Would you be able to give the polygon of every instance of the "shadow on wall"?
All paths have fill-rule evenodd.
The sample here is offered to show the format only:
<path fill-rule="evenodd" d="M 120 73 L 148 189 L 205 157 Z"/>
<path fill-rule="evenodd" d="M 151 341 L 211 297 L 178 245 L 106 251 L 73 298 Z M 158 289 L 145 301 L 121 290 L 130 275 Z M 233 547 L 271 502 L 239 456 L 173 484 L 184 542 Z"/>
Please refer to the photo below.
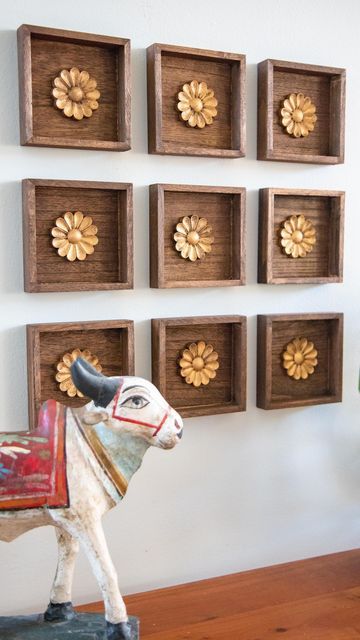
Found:
<path fill-rule="evenodd" d="M 18 85 L 17 50 L 17 41 L 16 30 L 12 31 L 0 31 L 0 55 L 2 62 L 2 68 L 7 71 L 1 74 L 1 87 L 0 108 L 1 112 L 0 125 L 0 136 L 1 144 L 8 146 L 19 145 L 19 110 Z"/>
<path fill-rule="evenodd" d="M 4 274 L 2 286 L 4 292 L 11 293 L 18 293 L 23 291 L 23 278 L 22 225 L 21 180 L 17 182 L 11 182 L 0 184 L 0 200 L 1 204 L 0 213 L 0 225 L 3 232 L 0 236 L 0 272 Z"/>

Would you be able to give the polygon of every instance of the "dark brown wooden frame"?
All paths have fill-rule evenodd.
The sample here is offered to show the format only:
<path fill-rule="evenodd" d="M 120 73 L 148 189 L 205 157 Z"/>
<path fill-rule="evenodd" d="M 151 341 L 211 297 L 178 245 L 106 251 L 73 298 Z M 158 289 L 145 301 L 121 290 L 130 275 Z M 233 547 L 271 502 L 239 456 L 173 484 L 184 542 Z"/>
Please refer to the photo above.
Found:
<path fill-rule="evenodd" d="M 161 318 L 152 320 L 152 378 L 153 382 L 174 408 L 179 411 L 181 417 L 191 417 L 236 412 L 246 410 L 247 351 L 246 334 L 247 320 L 245 316 L 199 316 L 195 317 Z M 200 404 L 202 393 L 214 393 L 216 379 L 207 387 L 201 387 L 196 390 L 200 391 L 198 404 L 189 404 L 177 402 L 170 384 L 179 383 L 176 393 L 183 399 L 186 389 L 190 387 L 178 373 L 170 381 L 167 371 L 169 341 L 168 343 L 167 330 L 183 330 L 185 334 L 189 334 L 187 329 L 208 326 L 211 331 L 216 330 L 216 324 L 220 332 L 222 327 L 231 326 L 231 347 L 229 353 L 230 360 L 229 373 L 229 378 L 226 383 L 231 400 L 227 402 L 209 403 Z M 189 339 L 184 336 L 184 343 L 188 343 Z M 207 339 L 201 331 L 202 339 Z M 221 353 L 219 353 L 219 359 L 221 367 Z M 197 338 L 190 338 L 190 342 L 194 339 L 196 342 Z"/>
<path fill-rule="evenodd" d="M 341 191 L 271 188 L 259 189 L 259 241 L 258 264 L 258 282 L 272 284 L 338 283 L 343 281 L 343 245 L 345 192 Z M 323 206 L 326 201 L 326 216 L 327 220 L 323 220 L 324 214 L 317 217 L 322 221 L 322 236 L 318 234 L 318 240 L 311 254 L 304 258 L 292 259 L 285 255 L 280 246 L 280 230 L 275 222 L 275 218 L 277 207 L 275 201 L 282 198 L 292 199 L 304 203 L 307 199 L 310 205 L 319 201 Z M 310 272 L 308 276 L 296 275 L 296 269 L 301 270 L 306 259 L 313 266 L 315 274 Z M 307 211 L 300 206 L 291 206 L 286 217 L 302 213 L 307 217 Z M 315 275 L 319 267 L 326 275 Z M 295 275 L 289 275 L 290 268 L 294 271 Z M 279 258 L 283 264 L 280 268 Z M 310 212 L 309 219 L 313 218 Z"/>
<path fill-rule="evenodd" d="M 345 91 L 346 73 L 345 69 L 268 59 L 258 64 L 258 152 L 257 156 L 259 160 L 269 160 L 325 164 L 339 164 L 344 162 L 345 97 Z M 308 145 L 307 138 L 296 139 L 290 137 L 283 129 L 280 121 L 280 117 L 275 111 L 280 105 L 275 104 L 276 82 L 274 78 L 277 72 L 290 75 L 294 74 L 322 78 L 328 85 L 327 89 L 328 111 L 326 131 L 328 150 L 327 154 L 321 153 L 302 151 L 300 146 Z M 276 144 L 276 137 L 281 131 L 281 135 L 287 136 L 289 142 L 282 148 L 278 148 Z M 297 86 L 296 81 L 288 86 L 288 93 L 302 91 L 301 83 Z M 309 137 L 315 139 L 319 125 L 319 119 L 316 127 Z M 295 142 L 297 151 L 291 150 L 291 142 Z"/>
<path fill-rule="evenodd" d="M 133 191 L 132 184 L 128 183 L 96 182 L 84 181 L 27 179 L 23 181 L 23 234 L 24 256 L 24 289 L 28 292 L 69 291 L 102 290 L 127 289 L 133 288 Z M 71 189 L 88 191 L 93 190 L 108 192 L 112 191 L 117 192 L 117 209 L 113 227 L 117 229 L 118 239 L 118 248 L 114 255 L 114 259 L 117 263 L 118 280 L 111 282 L 96 281 L 96 273 L 92 276 L 93 259 L 96 255 L 96 247 L 93 255 L 87 257 L 84 262 L 70 263 L 64 258 L 59 258 L 57 264 L 51 266 L 50 270 L 56 269 L 56 273 L 69 269 L 73 269 L 73 276 L 70 282 L 42 282 L 38 276 L 38 267 L 42 260 L 46 263 L 50 260 L 43 252 L 39 252 L 39 244 L 37 218 L 37 189 L 62 189 L 66 191 Z M 49 228 L 49 255 L 57 259 L 56 251 L 51 245 L 51 237 Z M 101 228 L 99 228 L 99 236 L 101 239 Z M 74 204 L 75 209 L 70 209 L 75 211 L 78 205 Z M 57 216 L 54 214 L 53 224 Z"/>
<path fill-rule="evenodd" d="M 245 284 L 245 269 L 246 265 L 245 252 L 245 241 L 246 189 L 241 187 L 221 187 L 190 185 L 162 184 L 155 184 L 150 186 L 150 287 L 159 288 L 233 286 Z M 196 269 L 197 263 L 184 264 L 189 262 L 182 259 L 173 246 L 174 242 L 171 237 L 165 237 L 165 222 L 167 214 L 165 203 L 165 196 L 167 192 L 178 194 L 193 194 L 195 199 L 198 194 L 219 195 L 226 195 L 232 197 L 229 225 L 231 232 L 229 240 L 229 246 L 222 247 L 223 251 L 230 253 L 231 270 L 234 278 L 203 278 L 199 280 L 192 280 L 185 277 L 190 269 Z M 181 279 L 169 278 L 166 273 L 166 250 L 168 242 L 181 263 L 183 269 Z M 211 262 L 212 252 L 203 260 L 211 273 Z M 205 211 L 203 216 L 208 217 Z"/>
<path fill-rule="evenodd" d="M 108 356 L 109 362 L 102 362 L 104 374 L 109 376 L 122 375 L 134 375 L 134 323 L 130 320 L 111 320 L 109 321 L 95 321 L 37 324 L 27 325 L 27 358 L 28 392 L 29 423 L 31 429 L 35 428 L 37 423 L 37 416 L 41 403 L 49 398 L 43 396 L 43 384 L 45 375 L 46 382 L 50 385 L 49 374 L 49 348 L 49 344 L 43 353 L 41 342 L 44 337 L 49 339 L 56 334 L 64 333 L 64 349 L 50 358 L 55 367 L 57 362 L 57 358 L 67 351 L 77 347 L 81 349 L 89 348 L 88 342 L 84 339 L 87 332 L 97 332 L 97 336 L 102 333 L 108 336 L 109 344 Z M 57 389 L 57 383 L 52 378 L 51 385 L 54 391 L 53 398 L 65 405 L 75 407 L 81 406 L 90 400 L 78 398 L 73 399 Z M 115 349 L 112 343 L 116 331 L 121 341 L 121 371 L 113 361 Z M 74 343 L 66 343 L 66 335 L 72 332 L 79 332 L 81 338 Z M 94 352 L 100 359 L 99 344 L 96 344 Z M 53 373 L 54 377 L 56 372 L 54 367 Z"/>
<path fill-rule="evenodd" d="M 43 27 L 24 24 L 18 28 L 19 97 L 20 103 L 20 141 L 22 145 L 53 147 L 125 151 L 130 149 L 131 141 L 131 97 L 130 74 L 130 40 L 126 39 Z M 34 38 L 38 40 L 46 41 L 63 42 L 87 47 L 91 46 L 114 51 L 116 56 L 117 90 L 113 128 L 117 132 L 113 139 L 100 139 L 85 138 L 74 128 L 74 136 L 68 137 L 37 134 L 34 130 L 36 116 L 36 107 L 33 97 L 33 76 L 37 71 L 32 62 L 32 42 Z M 54 109 L 51 97 L 51 87 L 49 84 L 49 115 Z"/>
<path fill-rule="evenodd" d="M 155 43 L 147 49 L 148 120 L 148 153 L 157 154 L 184 155 L 218 157 L 227 157 L 232 158 L 245 156 L 246 135 L 245 118 L 245 90 L 246 56 L 242 54 L 237 54 Z M 211 62 L 218 65 L 222 63 L 231 63 L 231 98 L 229 107 L 231 112 L 231 143 L 228 148 L 221 148 L 191 144 L 183 141 L 179 143 L 164 140 L 162 120 L 163 110 L 162 78 L 163 58 L 166 54 L 179 57 Z M 185 125 L 176 119 L 176 113 L 174 107 L 174 122 L 186 129 Z M 191 80 L 191 79 L 185 77 L 184 82 Z M 175 104 L 176 90 L 173 97 Z M 215 126 L 213 123 L 209 129 Z"/>
<path fill-rule="evenodd" d="M 342 371 L 343 349 L 343 313 L 305 313 L 303 314 L 290 314 L 258 315 L 257 351 L 257 406 L 263 409 L 269 409 L 290 408 L 328 403 L 342 402 Z M 295 381 L 288 376 L 282 365 L 281 355 L 288 342 L 299 335 L 305 329 L 310 335 L 302 336 L 311 338 L 311 332 L 316 331 L 323 334 L 318 338 L 324 342 L 325 353 L 318 352 L 318 365 L 313 374 L 306 380 Z M 312 392 L 312 387 L 314 388 L 317 371 L 321 374 L 323 391 L 316 390 Z M 282 345 L 277 347 L 274 355 L 274 343 L 277 339 Z M 281 393 L 274 391 L 274 387 L 281 389 Z"/>

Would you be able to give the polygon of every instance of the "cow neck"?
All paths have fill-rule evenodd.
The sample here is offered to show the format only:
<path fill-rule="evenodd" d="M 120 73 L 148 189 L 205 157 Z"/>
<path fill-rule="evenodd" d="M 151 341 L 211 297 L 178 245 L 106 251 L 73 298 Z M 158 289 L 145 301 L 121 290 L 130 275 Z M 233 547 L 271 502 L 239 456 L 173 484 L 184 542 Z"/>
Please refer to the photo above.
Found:
<path fill-rule="evenodd" d="M 125 495 L 131 478 L 141 465 L 143 457 L 150 445 L 140 437 L 133 434 L 126 430 L 116 431 L 112 429 L 102 422 L 95 425 L 87 425 L 82 422 L 80 416 L 75 416 L 80 432 L 81 432 L 94 454 L 99 464 L 115 486 L 121 498 Z"/>

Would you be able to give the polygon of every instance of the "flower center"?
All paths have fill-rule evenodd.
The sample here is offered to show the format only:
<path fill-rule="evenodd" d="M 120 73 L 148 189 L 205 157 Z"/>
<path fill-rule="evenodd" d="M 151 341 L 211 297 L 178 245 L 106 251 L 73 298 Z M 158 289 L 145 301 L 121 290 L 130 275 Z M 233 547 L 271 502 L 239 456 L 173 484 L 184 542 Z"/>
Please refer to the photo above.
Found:
<path fill-rule="evenodd" d="M 187 235 L 187 239 L 188 243 L 192 245 L 196 245 L 199 242 L 200 238 L 200 237 L 197 231 L 190 231 Z"/>
<path fill-rule="evenodd" d="M 71 230 L 70 230 L 67 236 L 68 241 L 72 244 L 76 244 L 77 243 L 81 240 L 82 236 L 81 231 L 78 229 L 73 229 Z"/>
<path fill-rule="evenodd" d="M 294 355 L 294 362 L 299 365 L 303 363 L 305 358 L 304 359 L 304 355 L 299 351 L 296 351 Z"/>
<path fill-rule="evenodd" d="M 292 113 L 292 120 L 293 118 L 294 122 L 299 123 L 303 121 L 304 115 L 303 111 L 300 109 L 295 109 Z"/>
<path fill-rule="evenodd" d="M 295 244 L 298 244 L 302 242 L 304 236 L 303 235 L 302 231 L 298 230 L 295 230 L 292 235 L 292 239 Z"/>
<path fill-rule="evenodd" d="M 193 369 L 196 371 L 199 371 L 203 369 L 204 367 L 204 360 L 200 356 L 196 356 L 192 362 Z"/>
<path fill-rule="evenodd" d="M 70 99 L 75 102 L 79 102 L 83 99 L 84 95 L 83 91 L 82 90 L 79 86 L 76 86 L 71 88 L 68 94 Z"/>
<path fill-rule="evenodd" d="M 194 98 L 190 100 L 190 105 L 193 110 L 198 113 L 199 111 L 200 113 L 203 107 L 203 103 L 200 98 Z"/>

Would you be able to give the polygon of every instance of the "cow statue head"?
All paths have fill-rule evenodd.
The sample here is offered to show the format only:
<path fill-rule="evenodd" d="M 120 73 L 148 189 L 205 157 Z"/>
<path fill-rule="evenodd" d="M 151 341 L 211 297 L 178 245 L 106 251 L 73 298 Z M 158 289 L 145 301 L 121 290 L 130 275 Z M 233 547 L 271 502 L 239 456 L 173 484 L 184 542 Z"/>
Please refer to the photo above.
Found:
<path fill-rule="evenodd" d="M 174 447 L 182 437 L 183 424 L 180 416 L 175 410 L 171 408 L 155 386 L 145 379 L 133 376 L 115 377 L 107 377 L 97 371 L 86 361 L 78 357 L 71 367 L 71 373 L 74 384 L 82 393 L 93 401 L 93 406 L 87 404 L 87 410 L 82 416 L 82 422 L 89 425 L 94 425 L 101 422 L 114 431 L 124 430 L 144 440 L 147 444 L 166 449 Z"/>

